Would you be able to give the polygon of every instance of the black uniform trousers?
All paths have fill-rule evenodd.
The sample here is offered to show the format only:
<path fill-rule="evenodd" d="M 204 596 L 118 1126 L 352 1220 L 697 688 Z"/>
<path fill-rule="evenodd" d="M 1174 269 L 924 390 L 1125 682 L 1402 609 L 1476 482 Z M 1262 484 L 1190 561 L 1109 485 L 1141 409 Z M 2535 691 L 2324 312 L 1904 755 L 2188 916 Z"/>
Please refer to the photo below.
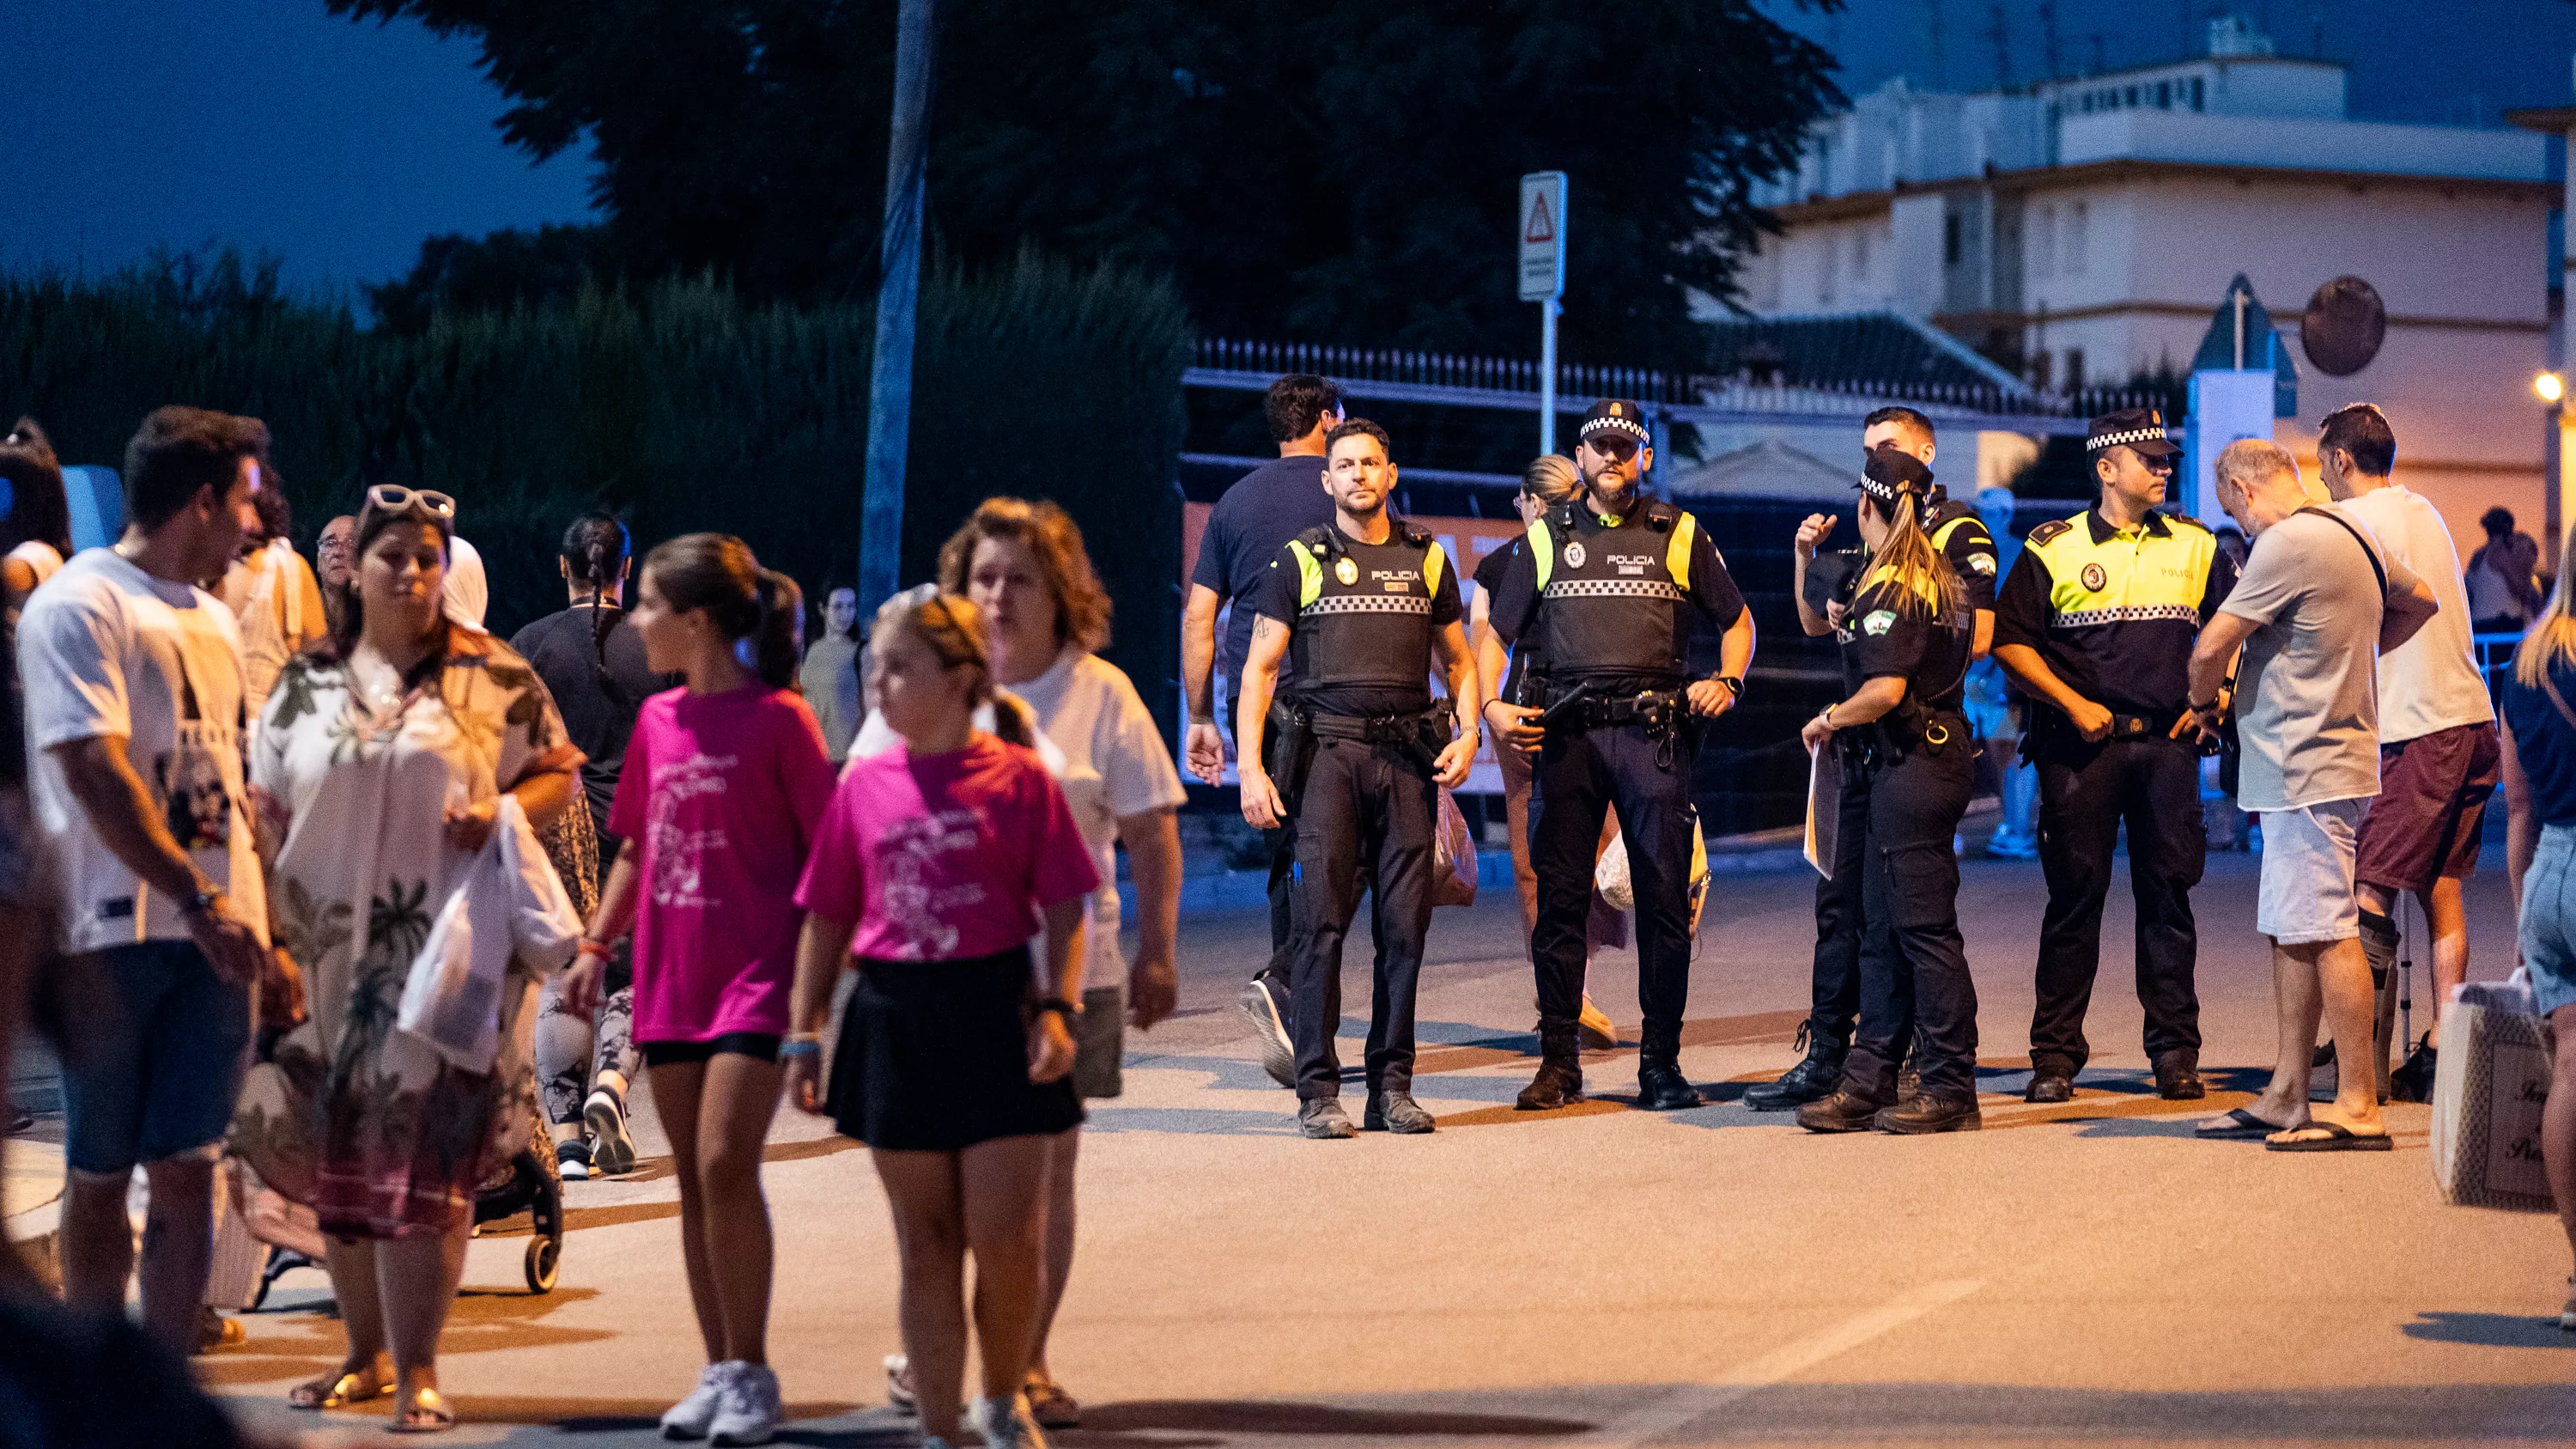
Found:
<path fill-rule="evenodd" d="M 1816 939 L 1812 969 L 1811 1037 L 1849 1046 L 1860 1006 L 1860 963 L 1863 934 L 1863 859 L 1869 819 L 1869 796 L 1866 775 L 1855 768 L 1844 771 L 1837 801 L 1836 853 L 1830 876 L 1819 878 L 1815 890 Z"/>
<path fill-rule="evenodd" d="M 1676 1051 L 1688 990 L 1690 955 L 1688 895 L 1694 815 L 1688 726 L 1682 741 L 1658 741 L 1642 723 L 1550 730 L 1535 762 L 1529 818 L 1530 854 L 1537 880 L 1537 920 L 1531 939 L 1541 1031 L 1573 1032 L 1581 1006 L 1596 855 L 1607 812 L 1615 808 L 1629 855 L 1636 925 L 1643 1046 L 1649 1054 Z"/>
<path fill-rule="evenodd" d="M 1923 1095 L 1950 1101 L 1974 1101 L 1978 1005 L 1955 909 L 1959 875 L 1952 839 L 1971 797 L 1975 751 L 1962 719 L 1936 716 L 1950 738 L 1939 750 L 1919 744 L 1905 753 L 1880 752 L 1854 769 L 1866 802 L 1866 842 L 1861 861 L 1862 932 L 1858 1026 L 1845 1069 L 1844 1090 L 1869 1102 L 1894 1103 L 1899 1066 L 1911 1042 Z"/>
<path fill-rule="evenodd" d="M 2192 745 L 2160 738 L 2087 744 L 2060 727 L 2038 752 L 2041 858 L 2049 891 L 2039 951 L 2030 1049 L 2035 1068 L 2055 1064 L 2071 1075 L 2089 1060 L 2083 1024 L 2099 965 L 2101 912 L 2110 886 L 2115 840 L 2123 821 L 2128 828 L 2130 881 L 2135 900 L 2135 987 L 2145 1014 L 2145 1047 L 2151 1057 L 2178 1048 L 2198 1049 L 2201 1043 L 2195 983 L 2196 930 L 2188 893 L 2203 876 L 2207 839 L 2201 810 L 2199 755 Z"/>
<path fill-rule="evenodd" d="M 1319 737 L 1290 821 L 1295 843 L 1290 1032 L 1296 1052 L 1297 1091 L 1301 1101 L 1340 1095 L 1340 1066 L 1334 1041 L 1341 1020 L 1341 972 L 1344 942 L 1364 886 L 1370 894 L 1376 962 L 1365 1068 L 1369 1091 L 1409 1092 L 1415 1054 L 1415 1003 L 1422 957 L 1433 906 L 1436 789 L 1427 764 L 1395 745 Z"/>

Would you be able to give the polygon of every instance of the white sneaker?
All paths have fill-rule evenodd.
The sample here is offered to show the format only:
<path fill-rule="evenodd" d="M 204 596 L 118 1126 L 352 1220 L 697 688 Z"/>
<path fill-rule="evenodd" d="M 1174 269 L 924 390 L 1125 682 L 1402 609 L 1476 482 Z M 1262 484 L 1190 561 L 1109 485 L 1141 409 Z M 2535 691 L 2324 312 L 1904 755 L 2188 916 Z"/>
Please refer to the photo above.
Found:
<path fill-rule="evenodd" d="M 603 1085 L 590 1093 L 584 1103 L 584 1122 L 591 1134 L 590 1167 L 600 1176 L 617 1176 L 634 1170 L 637 1155 L 627 1129 L 621 1094 Z"/>
<path fill-rule="evenodd" d="M 1015 1394 L 1005 1398 L 976 1398 L 969 1406 L 968 1420 L 971 1427 L 982 1436 L 986 1449 L 1047 1449 L 1047 1440 L 1030 1413 L 1024 1396 Z"/>
<path fill-rule="evenodd" d="M 709 1441 L 716 1445 L 758 1445 L 770 1442 L 783 1421 L 778 1380 L 769 1366 L 736 1361 L 709 1428 Z"/>
<path fill-rule="evenodd" d="M 660 1429 L 666 1439 L 691 1440 L 705 1438 L 718 1411 L 723 1394 L 731 1379 L 736 1366 L 734 1361 L 708 1364 L 703 1370 L 697 1388 L 660 1418 Z"/>
<path fill-rule="evenodd" d="M 884 1356 L 883 1365 L 886 1382 L 886 1395 L 889 1406 L 899 1413 L 909 1415 L 917 1413 L 917 1399 L 909 1368 L 907 1355 L 898 1353 Z"/>

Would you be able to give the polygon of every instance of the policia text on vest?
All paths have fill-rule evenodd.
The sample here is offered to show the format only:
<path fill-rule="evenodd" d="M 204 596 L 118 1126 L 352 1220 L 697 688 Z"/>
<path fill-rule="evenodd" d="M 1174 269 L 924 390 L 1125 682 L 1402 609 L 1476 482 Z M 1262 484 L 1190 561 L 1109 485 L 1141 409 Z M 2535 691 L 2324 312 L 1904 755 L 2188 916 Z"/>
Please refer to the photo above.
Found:
<path fill-rule="evenodd" d="M 1462 784 L 1478 744 L 1481 689 L 1465 636 L 1456 574 L 1439 543 L 1389 517 L 1385 503 L 1397 480 L 1383 429 L 1353 418 L 1329 436 L 1325 485 L 1336 506 L 1333 524 L 1301 533 L 1274 559 L 1257 607 L 1236 728 L 1244 817 L 1262 829 L 1286 824 L 1293 843 L 1290 1015 L 1301 1131 L 1312 1138 L 1348 1137 L 1355 1131 L 1339 1104 L 1340 1066 L 1336 1052 L 1343 941 L 1364 885 L 1370 891 L 1378 953 L 1366 1060 L 1366 1126 L 1405 1134 L 1432 1131 L 1432 1117 L 1411 1099 L 1415 992 L 1432 906 L 1437 787 Z M 1283 657 L 1293 662 L 1293 697 L 1273 702 Z M 1435 667 L 1447 684 L 1449 700 L 1435 705 L 1428 682 Z M 1267 759 L 1259 733 L 1272 720 Z"/>
<path fill-rule="evenodd" d="M 1678 1071 L 1679 1034 L 1688 991 L 1688 877 L 1696 820 L 1689 781 L 1700 722 L 1733 707 L 1754 648 L 1753 622 L 1717 550 L 1689 513 L 1641 497 L 1638 480 L 1653 461 L 1645 412 L 1634 402 L 1605 399 L 1584 419 L 1576 457 L 1585 491 L 1541 519 L 1495 589 L 1489 616 L 1497 635 L 1521 655 L 1521 697 L 1489 707 L 1508 747 L 1535 753 L 1529 832 L 1539 903 L 1532 944 L 1543 1066 L 1517 1105 L 1548 1109 L 1580 1097 L 1577 1045 L 1594 856 L 1606 813 L 1615 807 L 1627 845 L 1635 899 L 1642 1016 L 1639 1105 L 1662 1110 L 1696 1105 L 1699 1097 Z M 1722 632 L 1720 669 L 1709 678 L 1692 679 L 1687 658 L 1695 621 Z"/>

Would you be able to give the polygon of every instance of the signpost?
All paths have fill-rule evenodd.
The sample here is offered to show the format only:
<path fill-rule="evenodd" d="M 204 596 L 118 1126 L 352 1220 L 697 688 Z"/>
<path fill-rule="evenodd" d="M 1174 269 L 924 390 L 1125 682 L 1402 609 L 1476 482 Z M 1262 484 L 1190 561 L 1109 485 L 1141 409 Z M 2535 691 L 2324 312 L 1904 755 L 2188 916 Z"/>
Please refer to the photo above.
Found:
<path fill-rule="evenodd" d="M 1564 239 L 1566 227 L 1567 177 L 1563 172 L 1543 172 L 1522 176 L 1516 228 L 1518 251 L 1518 295 L 1522 300 L 1539 302 L 1543 313 L 1539 388 L 1541 412 L 1539 450 L 1542 455 L 1555 452 L 1557 364 L 1557 325 L 1564 286 Z"/>

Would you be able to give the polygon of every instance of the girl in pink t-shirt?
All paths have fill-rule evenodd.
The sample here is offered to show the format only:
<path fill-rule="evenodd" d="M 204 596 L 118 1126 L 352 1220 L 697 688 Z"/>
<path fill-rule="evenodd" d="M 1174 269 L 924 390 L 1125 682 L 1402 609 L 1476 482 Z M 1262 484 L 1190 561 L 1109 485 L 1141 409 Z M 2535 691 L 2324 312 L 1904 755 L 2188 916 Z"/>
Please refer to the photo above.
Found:
<path fill-rule="evenodd" d="M 902 1318 L 924 1431 L 931 1444 L 955 1443 L 966 1352 L 964 1253 L 976 1258 L 975 1328 L 983 1382 L 971 1415 L 988 1445 L 1044 1445 L 1021 1394 L 1043 1298 L 1043 1186 L 1053 1140 L 1082 1120 L 1070 1074 L 1077 1048 L 1069 1027 L 1082 992 L 1084 900 L 1099 878 L 1062 792 L 1030 749 L 1018 711 L 997 712 L 1009 741 L 972 729 L 972 711 L 993 696 L 991 644 L 985 617 L 971 602 L 926 586 L 893 599 L 878 614 L 869 667 L 879 714 L 904 742 L 848 767 L 821 825 L 796 898 L 809 914 L 799 948 L 788 1074 L 792 1100 L 868 1144 L 891 1203 L 902 1257 Z M 845 1014 L 827 1093 L 819 1092 L 818 1037 L 845 956 L 859 957 L 860 977 Z M 1033 963 L 1029 942 L 1044 922 L 1044 963 Z"/>
<path fill-rule="evenodd" d="M 642 704 L 610 812 L 610 830 L 624 840 L 563 997 L 577 1012 L 589 1009 L 611 940 L 634 930 L 634 1028 L 680 1182 L 684 1262 L 709 1361 L 696 1390 L 662 1417 L 673 1436 L 763 1443 L 781 1419 L 778 1384 L 765 1359 L 765 1325 L 772 1280 L 772 1233 L 760 1179 L 761 1152 L 782 1086 L 779 1062 L 803 914 L 788 886 L 803 870 L 834 781 L 816 717 L 792 688 L 798 594 L 793 581 L 762 569 L 740 539 L 697 533 L 662 544 L 645 559 L 632 621 L 654 671 L 683 674 L 686 684 Z"/>

